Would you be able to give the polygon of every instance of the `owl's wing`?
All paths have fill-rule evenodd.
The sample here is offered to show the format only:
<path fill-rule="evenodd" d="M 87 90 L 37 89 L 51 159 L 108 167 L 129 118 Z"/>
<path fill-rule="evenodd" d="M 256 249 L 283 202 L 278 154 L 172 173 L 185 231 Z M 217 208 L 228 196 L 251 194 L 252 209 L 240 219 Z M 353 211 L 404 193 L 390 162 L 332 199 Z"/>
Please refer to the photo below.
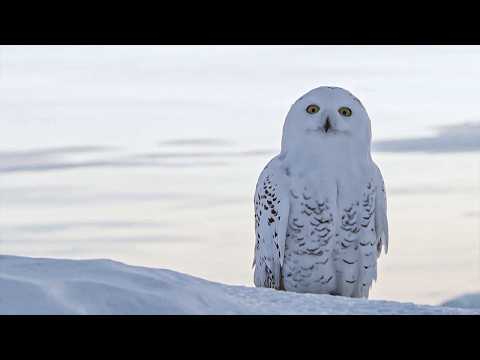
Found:
<path fill-rule="evenodd" d="M 279 161 L 274 159 L 266 166 L 260 175 L 256 188 L 254 201 L 255 213 L 255 228 L 256 240 L 253 266 L 255 267 L 254 278 L 254 282 L 256 287 L 280 288 L 281 268 L 283 264 L 285 248 L 285 242 L 287 229 L 289 206 L 288 184 L 285 175 L 278 164 Z"/>
<path fill-rule="evenodd" d="M 375 221 L 375 232 L 377 236 L 377 254 L 379 257 L 383 246 L 384 247 L 385 255 L 388 251 L 388 242 L 389 236 L 388 231 L 387 208 L 387 204 L 385 188 L 384 181 L 381 173 L 378 167 L 375 164 L 376 172 L 376 188 Z"/>

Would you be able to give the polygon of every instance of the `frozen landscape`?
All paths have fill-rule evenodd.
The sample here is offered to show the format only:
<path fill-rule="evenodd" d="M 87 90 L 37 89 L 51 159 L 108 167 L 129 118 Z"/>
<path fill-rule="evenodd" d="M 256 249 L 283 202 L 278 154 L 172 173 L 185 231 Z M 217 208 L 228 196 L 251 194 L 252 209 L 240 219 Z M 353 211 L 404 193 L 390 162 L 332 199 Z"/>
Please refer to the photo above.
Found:
<path fill-rule="evenodd" d="M 379 314 L 446 315 L 480 314 L 480 309 L 461 309 L 450 307 L 420 305 L 390 301 L 355 299 L 323 295 L 288 293 L 271 289 L 224 285 L 169 270 L 132 266 L 109 260 L 72 260 L 0 256 L 0 314 L 256 314 L 368 314 L 372 315 Z"/>

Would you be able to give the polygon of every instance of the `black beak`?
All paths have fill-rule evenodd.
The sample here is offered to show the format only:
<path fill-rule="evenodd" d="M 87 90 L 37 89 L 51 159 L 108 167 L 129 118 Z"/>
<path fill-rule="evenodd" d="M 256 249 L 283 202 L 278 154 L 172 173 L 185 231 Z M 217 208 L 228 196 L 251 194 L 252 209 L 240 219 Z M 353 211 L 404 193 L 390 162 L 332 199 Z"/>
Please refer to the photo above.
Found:
<path fill-rule="evenodd" d="M 324 126 L 324 130 L 327 134 L 328 130 L 332 129 L 331 128 L 331 126 L 328 116 L 327 118 Z"/>

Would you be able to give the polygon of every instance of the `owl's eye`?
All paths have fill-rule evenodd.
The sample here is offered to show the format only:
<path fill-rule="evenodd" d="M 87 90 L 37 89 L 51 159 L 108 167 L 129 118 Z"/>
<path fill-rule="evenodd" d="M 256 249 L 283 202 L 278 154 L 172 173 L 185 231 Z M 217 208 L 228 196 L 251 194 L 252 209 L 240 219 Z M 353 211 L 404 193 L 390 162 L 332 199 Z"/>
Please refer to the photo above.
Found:
<path fill-rule="evenodd" d="M 318 105 L 313 104 L 309 105 L 306 109 L 306 112 L 310 114 L 314 114 L 319 112 L 320 109 Z"/>
<path fill-rule="evenodd" d="M 346 107 L 340 107 L 338 111 L 342 116 L 349 117 L 352 115 L 352 112 L 350 108 Z"/>

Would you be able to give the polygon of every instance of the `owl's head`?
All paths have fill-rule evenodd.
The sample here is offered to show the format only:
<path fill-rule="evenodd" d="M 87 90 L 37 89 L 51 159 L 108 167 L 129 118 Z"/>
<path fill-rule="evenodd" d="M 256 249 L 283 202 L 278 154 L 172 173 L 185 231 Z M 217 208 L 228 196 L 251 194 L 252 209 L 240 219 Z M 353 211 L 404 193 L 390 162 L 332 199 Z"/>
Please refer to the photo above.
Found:
<path fill-rule="evenodd" d="M 310 91 L 298 99 L 291 107 L 286 118 L 283 130 L 282 147 L 282 152 L 288 151 L 294 148 L 309 146 L 314 148 L 326 144 L 332 145 L 336 144 L 340 146 L 349 144 L 349 149 L 353 147 L 370 152 L 371 132 L 370 119 L 364 107 L 358 99 L 345 89 L 334 87 L 320 87 Z"/>

